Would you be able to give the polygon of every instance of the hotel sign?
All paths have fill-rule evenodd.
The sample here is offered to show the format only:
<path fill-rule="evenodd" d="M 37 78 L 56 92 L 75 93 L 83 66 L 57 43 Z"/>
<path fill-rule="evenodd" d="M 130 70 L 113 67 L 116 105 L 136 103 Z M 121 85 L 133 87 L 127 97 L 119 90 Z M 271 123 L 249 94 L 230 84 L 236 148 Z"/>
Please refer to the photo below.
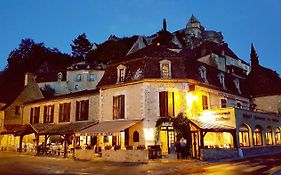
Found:
<path fill-rule="evenodd" d="M 243 118 L 250 119 L 259 120 L 264 121 L 268 121 L 279 122 L 279 120 L 277 119 L 263 116 L 255 115 L 247 113 L 243 113 Z"/>
<path fill-rule="evenodd" d="M 221 121 L 230 120 L 230 111 L 219 111 L 221 112 L 216 112 L 213 114 L 217 117 L 216 118 L 215 120 L 217 121 Z"/>

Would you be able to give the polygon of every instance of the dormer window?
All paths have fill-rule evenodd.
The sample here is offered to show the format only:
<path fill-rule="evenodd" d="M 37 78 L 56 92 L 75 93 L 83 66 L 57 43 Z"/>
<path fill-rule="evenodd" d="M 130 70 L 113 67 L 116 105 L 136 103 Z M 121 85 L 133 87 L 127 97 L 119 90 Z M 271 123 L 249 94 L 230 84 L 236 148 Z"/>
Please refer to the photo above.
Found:
<path fill-rule="evenodd" d="M 171 78 L 171 61 L 170 61 L 166 59 L 165 60 L 161 60 L 160 63 L 160 68 L 161 78 L 167 79 Z"/>
<path fill-rule="evenodd" d="M 119 65 L 117 68 L 117 83 L 124 82 L 126 74 L 126 66 L 123 65 Z"/>
<path fill-rule="evenodd" d="M 235 85 L 236 90 L 237 88 L 238 93 L 242 94 L 241 93 L 240 87 L 240 83 L 238 79 L 236 79 L 233 81 Z"/>
<path fill-rule="evenodd" d="M 60 71 L 57 75 L 57 81 L 60 81 L 58 82 L 62 81 L 63 77 L 63 75 Z"/>
<path fill-rule="evenodd" d="M 226 89 L 225 82 L 225 77 L 223 73 L 219 73 L 218 75 L 219 81 L 223 88 L 224 89 Z"/>
<path fill-rule="evenodd" d="M 202 80 L 204 83 L 208 83 L 207 76 L 206 77 L 207 72 L 206 68 L 204 66 L 200 66 L 198 70 L 200 74 L 200 76 Z"/>

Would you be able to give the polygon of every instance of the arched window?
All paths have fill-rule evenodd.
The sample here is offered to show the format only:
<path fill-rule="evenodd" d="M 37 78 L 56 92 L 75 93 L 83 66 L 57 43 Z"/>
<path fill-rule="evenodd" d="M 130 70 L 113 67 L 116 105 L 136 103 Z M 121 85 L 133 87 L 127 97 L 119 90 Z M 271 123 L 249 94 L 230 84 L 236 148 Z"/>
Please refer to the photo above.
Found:
<path fill-rule="evenodd" d="M 249 137 L 249 131 L 250 131 L 248 126 L 245 124 L 243 124 L 239 129 L 239 141 L 240 147 L 248 147 L 250 146 Z"/>
<path fill-rule="evenodd" d="M 276 130 L 275 134 L 276 144 L 281 144 L 281 131 L 279 127 L 277 127 Z"/>
<path fill-rule="evenodd" d="M 134 131 L 133 136 L 133 142 L 139 142 L 139 135 L 138 131 Z"/>
<path fill-rule="evenodd" d="M 266 135 L 266 144 L 268 145 L 272 145 L 273 143 L 272 133 L 272 129 L 269 125 L 267 128 Z"/>
<path fill-rule="evenodd" d="M 261 146 L 262 144 L 262 130 L 261 126 L 257 125 L 255 128 L 254 133 L 254 139 L 253 137 L 254 141 L 254 146 Z"/>
<path fill-rule="evenodd" d="M 60 71 L 57 75 L 57 81 L 62 81 L 63 77 L 62 71 L 61 73 Z"/>

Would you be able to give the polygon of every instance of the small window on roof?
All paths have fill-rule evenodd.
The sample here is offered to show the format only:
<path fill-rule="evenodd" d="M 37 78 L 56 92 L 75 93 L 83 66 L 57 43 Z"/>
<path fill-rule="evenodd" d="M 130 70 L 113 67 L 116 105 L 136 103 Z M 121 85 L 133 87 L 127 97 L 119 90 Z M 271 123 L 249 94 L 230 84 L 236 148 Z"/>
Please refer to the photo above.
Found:
<path fill-rule="evenodd" d="M 198 69 L 198 70 L 200 74 L 200 76 L 201 78 L 204 83 L 208 83 L 207 76 L 207 70 L 205 66 L 200 66 Z"/>
<path fill-rule="evenodd" d="M 225 77 L 223 73 L 219 73 L 218 75 L 219 81 L 223 88 L 224 89 L 226 89 L 225 82 Z"/>
<path fill-rule="evenodd" d="M 57 75 L 57 81 L 62 81 L 63 77 L 62 71 L 61 73 L 60 71 Z"/>
<path fill-rule="evenodd" d="M 161 78 L 168 79 L 172 77 L 171 74 L 171 61 L 166 59 L 162 60 L 160 62 L 160 70 Z"/>
<path fill-rule="evenodd" d="M 239 78 L 238 80 L 237 78 L 233 81 L 235 85 L 236 90 L 237 88 L 238 93 L 242 94 L 241 93 L 240 86 Z"/>
<path fill-rule="evenodd" d="M 126 69 L 127 67 L 123 65 L 119 65 L 117 68 L 117 83 L 120 83 L 125 81 L 126 71 Z"/>

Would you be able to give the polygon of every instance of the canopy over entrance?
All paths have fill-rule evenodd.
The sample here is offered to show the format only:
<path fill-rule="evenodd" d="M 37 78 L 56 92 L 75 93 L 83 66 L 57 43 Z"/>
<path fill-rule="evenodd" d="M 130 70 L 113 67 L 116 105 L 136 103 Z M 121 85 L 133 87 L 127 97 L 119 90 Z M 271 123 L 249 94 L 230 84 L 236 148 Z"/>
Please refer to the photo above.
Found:
<path fill-rule="evenodd" d="M 137 123 L 141 121 L 142 120 L 117 120 L 113 121 L 104 121 L 92 126 L 77 133 L 79 135 L 94 135 L 101 134 L 108 135 L 112 135 L 116 133 L 118 133 L 128 128 L 129 128 Z"/>
<path fill-rule="evenodd" d="M 190 119 L 190 121 L 191 125 L 192 125 L 196 128 L 203 131 L 208 132 L 232 132 L 236 129 L 233 127 L 229 126 L 218 123 L 210 122 L 211 123 L 201 121 L 196 119 Z"/>

